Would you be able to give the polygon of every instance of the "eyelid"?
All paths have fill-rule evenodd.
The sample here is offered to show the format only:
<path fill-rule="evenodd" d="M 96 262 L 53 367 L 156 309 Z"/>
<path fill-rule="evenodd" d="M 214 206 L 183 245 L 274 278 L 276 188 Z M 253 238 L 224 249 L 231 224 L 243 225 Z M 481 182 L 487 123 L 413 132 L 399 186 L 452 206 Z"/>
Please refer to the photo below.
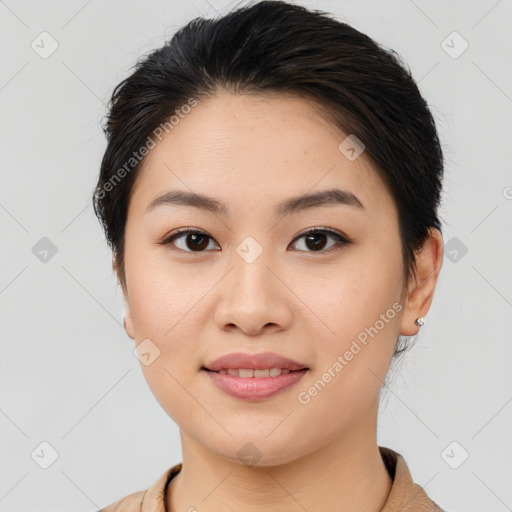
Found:
<path fill-rule="evenodd" d="M 303 236 L 313 233 L 326 233 L 340 238 L 347 242 L 347 243 L 351 241 L 348 237 L 341 232 L 332 228 L 325 227 L 319 226 L 308 228 L 299 233 L 294 239 L 295 240 Z"/>

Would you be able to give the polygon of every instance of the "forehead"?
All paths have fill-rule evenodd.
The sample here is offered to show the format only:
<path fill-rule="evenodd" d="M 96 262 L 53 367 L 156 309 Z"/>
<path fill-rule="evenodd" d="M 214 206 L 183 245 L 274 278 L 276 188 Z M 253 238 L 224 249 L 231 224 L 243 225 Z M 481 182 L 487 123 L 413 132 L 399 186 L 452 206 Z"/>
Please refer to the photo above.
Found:
<path fill-rule="evenodd" d="M 137 180 L 137 199 L 146 204 L 165 189 L 178 189 L 220 197 L 227 203 L 253 204 L 254 200 L 278 202 L 284 198 L 317 189 L 340 187 L 352 191 L 365 205 L 386 207 L 384 184 L 364 152 L 351 162 L 338 147 L 349 136 L 327 120 L 317 102 L 294 96 L 279 94 L 238 95 L 223 93 L 201 101 L 186 114 L 181 116 L 178 122 L 147 155 Z"/>

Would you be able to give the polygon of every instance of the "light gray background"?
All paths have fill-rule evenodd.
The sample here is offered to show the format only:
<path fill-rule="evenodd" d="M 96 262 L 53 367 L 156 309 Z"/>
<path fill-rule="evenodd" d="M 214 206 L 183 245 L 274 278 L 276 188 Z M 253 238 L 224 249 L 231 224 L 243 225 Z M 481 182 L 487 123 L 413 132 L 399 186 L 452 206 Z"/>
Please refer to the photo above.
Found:
<path fill-rule="evenodd" d="M 147 488 L 169 467 L 181 460 L 178 428 L 154 400 L 132 351 L 134 346 L 124 331 L 122 298 L 111 270 L 111 255 L 89 201 L 106 144 L 100 126 L 112 88 L 126 75 L 139 56 L 155 48 L 192 17 L 221 14 L 237 2 L 196 0 L 185 5 L 176 1 L 9 1 L 0 3 L 0 231 L 2 243 L 0 254 L 0 511 L 94 511 L 130 493 Z M 512 125 L 512 0 L 449 1 L 403 0 L 367 1 L 302 1 L 303 5 L 328 11 L 403 55 L 436 117 L 447 160 L 442 212 L 447 253 L 433 304 L 416 345 L 398 369 L 381 407 L 378 442 L 403 454 L 416 481 L 447 511 L 512 511 L 512 339 L 511 332 L 512 294 Z M 470 44 L 465 52 L 453 59 L 441 44 L 455 30 Z M 45 30 L 58 42 L 58 49 L 45 60 L 31 48 Z M 58 251 L 44 263 L 31 250 L 42 237 L 49 237 Z M 447 39 L 452 54 L 461 50 L 462 39 Z M 52 451 L 41 442 L 48 442 L 59 456 L 46 470 Z M 456 469 L 450 468 L 461 460 L 465 449 L 470 457 Z"/>

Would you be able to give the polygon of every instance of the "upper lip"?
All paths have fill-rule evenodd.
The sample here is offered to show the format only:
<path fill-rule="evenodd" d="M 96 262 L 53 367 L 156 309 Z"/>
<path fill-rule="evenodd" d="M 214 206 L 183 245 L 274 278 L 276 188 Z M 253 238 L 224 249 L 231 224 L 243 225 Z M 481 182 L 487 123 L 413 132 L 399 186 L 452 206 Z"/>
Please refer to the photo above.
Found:
<path fill-rule="evenodd" d="M 258 369 L 277 368 L 295 370 L 308 369 L 306 365 L 300 363 L 275 353 L 267 352 L 257 354 L 233 353 L 224 355 L 211 362 L 204 365 L 205 370 L 217 371 L 225 369 Z"/>

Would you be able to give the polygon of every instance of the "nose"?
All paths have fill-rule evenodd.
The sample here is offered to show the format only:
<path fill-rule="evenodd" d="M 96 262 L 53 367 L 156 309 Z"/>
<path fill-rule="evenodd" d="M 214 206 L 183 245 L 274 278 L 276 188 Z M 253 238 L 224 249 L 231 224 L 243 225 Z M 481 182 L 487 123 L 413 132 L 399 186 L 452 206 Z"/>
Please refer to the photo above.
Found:
<path fill-rule="evenodd" d="M 239 331 L 248 336 L 256 336 L 270 332 L 276 332 L 288 328 L 293 320 L 293 294 L 287 287 L 285 278 L 271 259 L 263 253 L 254 261 L 246 260 L 235 253 L 232 259 L 232 269 L 219 284 L 219 293 L 215 316 L 216 323 L 219 329 L 226 331 Z"/>

